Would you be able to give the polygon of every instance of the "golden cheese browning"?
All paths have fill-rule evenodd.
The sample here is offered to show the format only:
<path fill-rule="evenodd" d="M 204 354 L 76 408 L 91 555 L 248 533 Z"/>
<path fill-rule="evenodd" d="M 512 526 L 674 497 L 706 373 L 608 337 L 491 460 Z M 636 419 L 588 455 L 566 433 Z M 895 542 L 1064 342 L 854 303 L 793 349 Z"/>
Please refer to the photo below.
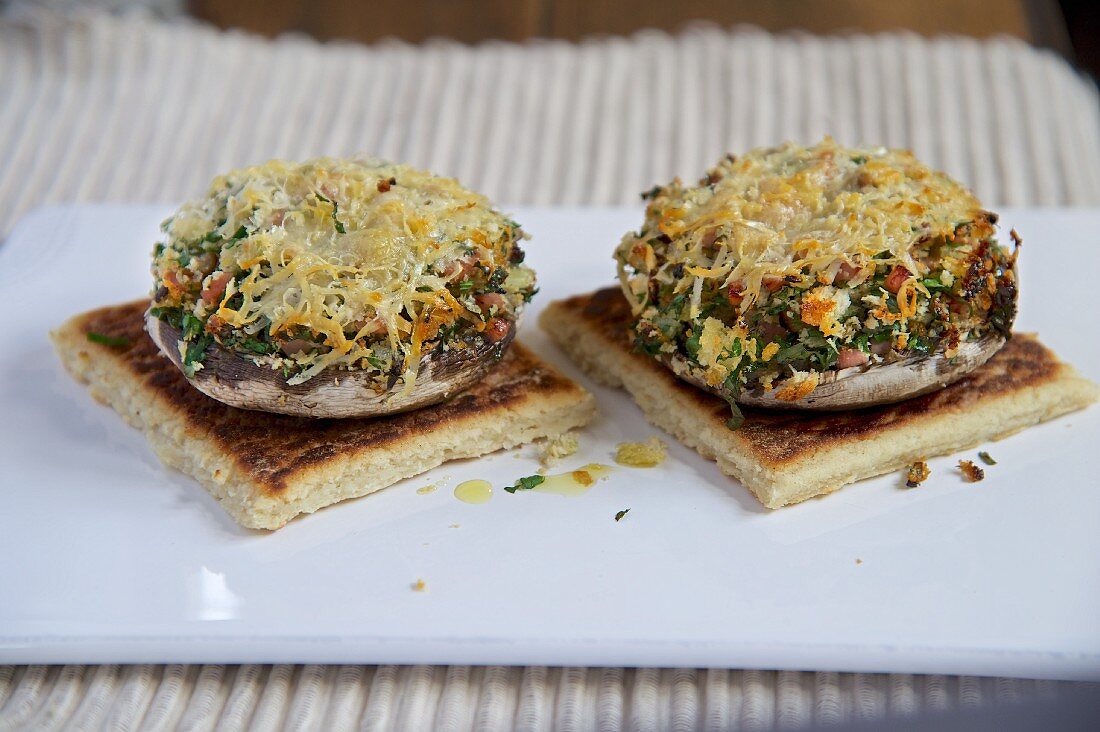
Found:
<path fill-rule="evenodd" d="M 639 236 L 627 235 L 620 251 L 629 259 L 646 261 L 674 260 L 685 267 L 685 290 L 704 280 L 739 281 L 745 308 L 786 276 L 799 283 L 821 279 L 831 284 L 845 264 L 855 269 L 846 280 L 854 283 L 870 274 L 870 259 L 904 266 L 914 280 L 929 269 L 914 253 L 915 242 L 954 238 L 961 223 L 971 225 L 968 234 L 977 239 L 993 234 L 993 221 L 970 192 L 951 178 L 920 163 L 908 150 L 845 148 L 828 139 L 811 149 L 792 144 L 772 149 L 757 149 L 739 158 L 727 156 L 695 187 L 686 187 L 678 181 L 650 193 L 645 230 L 671 240 L 656 247 Z M 634 287 L 637 302 L 645 302 L 646 291 Z M 701 308 L 696 293 L 692 291 L 692 310 Z"/>

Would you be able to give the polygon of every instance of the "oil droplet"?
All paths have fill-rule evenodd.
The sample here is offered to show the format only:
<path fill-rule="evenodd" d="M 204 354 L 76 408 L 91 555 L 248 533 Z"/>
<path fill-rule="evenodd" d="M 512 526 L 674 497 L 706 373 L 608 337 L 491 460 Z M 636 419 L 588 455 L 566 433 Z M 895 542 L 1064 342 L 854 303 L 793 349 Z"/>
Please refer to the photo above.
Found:
<path fill-rule="evenodd" d="M 418 488 L 416 492 L 421 495 L 424 495 L 433 492 L 438 488 L 437 484 L 433 483 L 432 484 L 428 484 Z"/>
<path fill-rule="evenodd" d="M 546 476 L 544 481 L 532 489 L 533 492 L 540 492 L 572 497 L 583 495 L 599 480 L 612 472 L 613 467 L 601 464 L 592 463 L 573 471 Z"/>
<path fill-rule="evenodd" d="M 492 486 L 488 481 L 475 479 L 466 481 L 459 484 L 454 490 L 454 496 L 460 501 L 471 504 L 480 504 L 488 502 L 492 496 Z"/>

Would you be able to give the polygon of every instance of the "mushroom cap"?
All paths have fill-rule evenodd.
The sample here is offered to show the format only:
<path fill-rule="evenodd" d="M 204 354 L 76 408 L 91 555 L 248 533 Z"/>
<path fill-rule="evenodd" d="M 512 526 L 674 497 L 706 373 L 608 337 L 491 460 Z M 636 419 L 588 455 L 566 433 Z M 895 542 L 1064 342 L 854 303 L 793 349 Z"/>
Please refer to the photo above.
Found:
<path fill-rule="evenodd" d="M 954 358 L 948 358 L 942 353 L 913 356 L 885 364 L 860 366 L 818 373 L 818 385 L 807 396 L 789 402 L 776 397 L 779 390 L 766 391 L 759 388 L 734 394 L 720 387 L 713 387 L 690 372 L 686 359 L 679 354 L 672 354 L 663 360 L 678 377 L 714 394 L 746 406 L 776 409 L 798 409 L 816 411 L 848 410 L 893 403 L 939 390 L 958 380 L 983 364 L 1005 344 L 1005 338 L 997 334 L 991 334 L 978 340 L 961 343 Z"/>
<path fill-rule="evenodd" d="M 249 358 L 223 348 L 216 343 L 211 344 L 200 369 L 187 379 L 191 385 L 212 398 L 238 408 L 317 418 L 375 417 L 416 409 L 445 401 L 477 382 L 499 361 L 514 338 L 518 325 L 518 316 L 501 340 L 494 344 L 479 334 L 470 339 L 466 348 L 436 349 L 422 356 L 417 379 L 407 395 L 394 377 L 386 389 L 378 390 L 377 371 L 328 369 L 302 384 L 290 385 L 279 371 L 258 365 Z M 144 326 L 155 344 L 185 375 L 178 345 L 181 339 L 181 331 L 147 312 Z"/>

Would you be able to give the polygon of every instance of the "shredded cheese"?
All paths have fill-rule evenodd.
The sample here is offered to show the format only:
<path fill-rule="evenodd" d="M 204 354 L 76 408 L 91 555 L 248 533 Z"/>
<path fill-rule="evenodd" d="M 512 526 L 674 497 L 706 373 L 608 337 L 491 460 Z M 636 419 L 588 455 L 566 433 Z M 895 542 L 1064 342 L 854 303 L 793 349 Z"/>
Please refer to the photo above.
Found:
<path fill-rule="evenodd" d="M 472 296 L 459 300 L 446 287 L 474 266 L 487 272 L 506 265 L 520 231 L 484 197 L 461 186 L 457 181 L 407 167 L 369 159 L 342 160 L 322 158 L 299 163 L 277 161 L 233 171 L 214 180 L 205 198 L 186 204 L 162 226 L 167 239 L 154 267 L 159 283 L 172 284 L 171 272 L 181 272 L 181 254 L 198 241 L 220 241 L 215 270 L 234 274 L 217 300 L 196 299 L 182 304 L 205 322 L 210 316 L 246 335 L 264 330 L 272 337 L 294 338 L 305 331 L 322 348 L 306 353 L 256 358 L 276 368 L 289 359 L 299 366 L 288 384 L 303 383 L 329 367 L 369 368 L 381 342 L 401 365 L 405 391 L 412 388 L 426 344 L 444 327 L 463 321 L 482 331 L 487 318 Z M 209 287 L 213 273 L 202 284 Z"/>
<path fill-rule="evenodd" d="M 917 161 L 909 151 L 880 148 L 843 148 L 829 138 L 809 149 L 792 143 L 777 148 L 753 150 L 741 158 L 726 157 L 695 187 L 685 187 L 679 180 L 654 190 L 647 209 L 643 235 L 628 232 L 619 248 L 620 274 L 637 314 L 646 307 L 645 286 L 621 267 L 627 261 L 640 273 L 664 283 L 680 278 L 681 286 L 691 289 L 690 305 L 693 318 L 698 312 L 703 280 L 715 280 L 721 286 L 740 285 L 746 311 L 759 296 L 769 277 L 791 276 L 800 286 L 816 281 L 830 282 L 842 263 L 862 268 L 873 258 L 899 264 L 915 274 L 927 269 L 910 254 L 914 244 L 937 237 L 952 238 L 958 225 L 969 221 L 992 230 L 977 199 L 959 183 Z M 669 241 L 660 244 L 656 267 L 628 256 L 637 247 L 651 246 L 654 234 L 663 234 Z M 681 274 L 665 264 L 682 265 Z"/>

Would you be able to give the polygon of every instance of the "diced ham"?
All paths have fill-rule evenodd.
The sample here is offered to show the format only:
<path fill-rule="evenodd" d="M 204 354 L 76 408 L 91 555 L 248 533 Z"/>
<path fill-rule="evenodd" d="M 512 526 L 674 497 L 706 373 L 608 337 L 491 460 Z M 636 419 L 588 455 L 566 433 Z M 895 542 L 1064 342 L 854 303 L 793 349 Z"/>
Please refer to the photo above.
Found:
<path fill-rule="evenodd" d="M 231 273 L 224 271 L 220 271 L 211 276 L 202 290 L 201 296 L 203 301 L 207 306 L 211 306 L 219 302 L 225 292 L 228 283 L 232 278 Z"/>
<path fill-rule="evenodd" d="M 511 327 L 509 322 L 500 318 L 492 318 L 487 323 L 484 333 L 486 338 L 493 343 L 497 343 L 504 339 L 508 334 Z"/>
<path fill-rule="evenodd" d="M 743 301 L 744 297 L 743 291 L 744 287 L 743 283 L 739 280 L 729 284 L 726 289 L 726 296 L 729 302 L 733 306 L 738 306 Z"/>
<path fill-rule="evenodd" d="M 184 288 L 182 283 L 179 281 L 176 270 L 167 270 L 162 279 L 171 292 L 178 293 L 182 292 Z"/>
<path fill-rule="evenodd" d="M 781 324 L 770 321 L 765 321 L 759 324 L 760 334 L 764 341 L 771 342 L 776 342 L 780 341 L 788 336 L 790 331 Z"/>
<path fill-rule="evenodd" d="M 857 349 L 843 349 L 839 351 L 837 365 L 838 370 L 852 367 L 865 365 L 869 360 L 867 354 Z"/>
<path fill-rule="evenodd" d="M 655 252 L 649 244 L 645 243 L 637 243 L 632 246 L 628 262 L 631 266 L 640 271 L 651 271 L 656 269 L 657 264 Z"/>
<path fill-rule="evenodd" d="M 476 259 L 473 254 L 468 256 L 460 259 L 451 260 L 442 265 L 441 270 L 444 277 L 453 278 L 456 280 L 466 279 L 476 267 Z"/>
<path fill-rule="evenodd" d="M 365 325 L 368 333 L 376 335 L 384 333 L 388 330 L 385 322 L 381 317 L 375 316 L 368 321 Z"/>
<path fill-rule="evenodd" d="M 481 295 L 476 296 L 475 300 L 483 313 L 487 315 L 492 307 L 496 307 L 498 313 L 507 309 L 507 301 L 504 296 L 498 293 L 486 293 Z"/>
<path fill-rule="evenodd" d="M 207 319 L 205 330 L 208 332 L 213 334 L 217 334 L 228 325 L 225 321 L 216 315 L 213 315 Z"/>
<path fill-rule="evenodd" d="M 782 288 L 786 283 L 786 278 L 773 275 L 765 275 L 762 279 L 762 285 L 770 292 L 774 292 Z"/>
<path fill-rule="evenodd" d="M 860 268 L 848 263 L 843 263 L 840 267 L 833 279 L 833 284 L 842 284 L 850 281 L 860 272 Z"/>
<path fill-rule="evenodd" d="M 282 351 L 288 356 L 292 356 L 309 351 L 315 348 L 316 344 L 311 341 L 303 339 L 292 339 L 281 344 Z"/>
<path fill-rule="evenodd" d="M 211 252 L 206 252 L 193 259 L 191 269 L 197 272 L 203 277 L 208 275 L 216 269 L 218 261 L 217 256 Z"/>
<path fill-rule="evenodd" d="M 899 291 L 904 283 L 910 276 L 910 272 L 904 267 L 900 265 L 895 265 L 886 279 L 883 286 L 889 291 L 895 294 Z"/>
<path fill-rule="evenodd" d="M 380 317 L 376 315 L 371 317 L 356 321 L 349 324 L 348 330 L 356 334 L 362 331 L 368 335 L 376 335 L 385 333 L 387 330 L 386 322 Z"/>

